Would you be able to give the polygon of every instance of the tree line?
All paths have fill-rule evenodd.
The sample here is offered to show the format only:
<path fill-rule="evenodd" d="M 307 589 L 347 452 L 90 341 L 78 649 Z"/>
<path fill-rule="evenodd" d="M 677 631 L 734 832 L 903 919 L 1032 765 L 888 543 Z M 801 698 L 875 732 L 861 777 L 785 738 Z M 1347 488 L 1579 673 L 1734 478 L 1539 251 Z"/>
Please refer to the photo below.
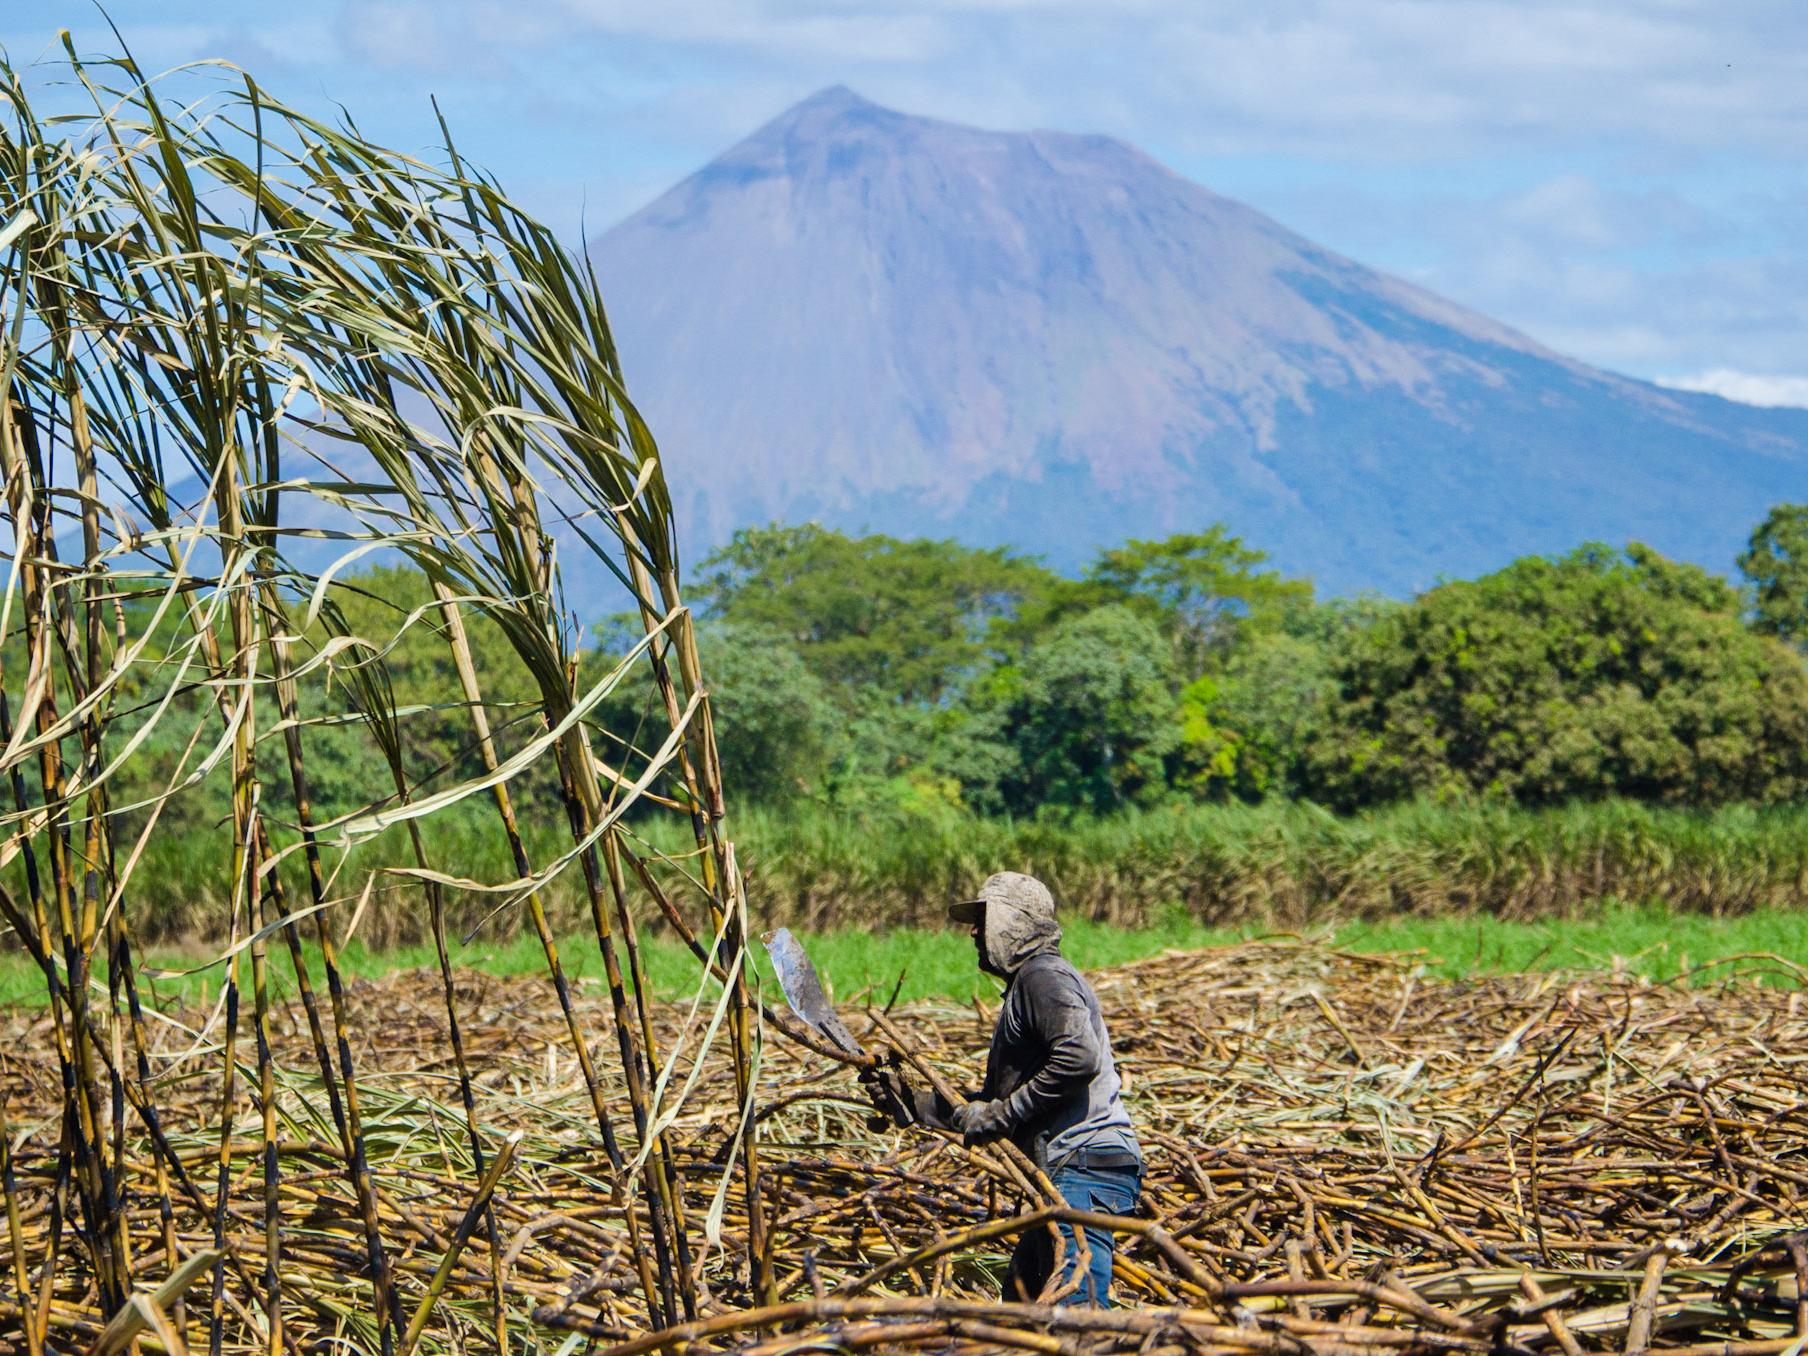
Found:
<path fill-rule="evenodd" d="M 1105 549 L 1074 579 L 1008 550 L 839 532 L 813 525 L 746 528 L 692 572 L 690 589 L 728 784 L 737 804 L 1026 816 L 1111 812 L 1180 803 L 1304 800 L 1345 812 L 1412 799 L 1540 804 L 1615 797 L 1673 805 L 1788 802 L 1808 792 L 1808 506 L 1782 505 L 1754 531 L 1735 582 L 1636 545 L 1522 559 L 1479 579 L 1445 582 L 1409 601 L 1320 598 L 1223 527 Z M 470 721 L 425 578 L 410 569 L 383 565 L 337 581 L 329 592 L 337 634 L 390 637 L 410 612 L 421 617 L 361 669 L 399 716 L 401 770 L 414 788 L 439 787 L 480 772 Z M 316 820 L 392 797 L 396 770 L 358 717 L 359 685 L 338 680 L 304 687 L 301 718 Z M 215 698 L 197 684 L 162 711 L 150 688 L 140 694 L 142 718 L 162 717 L 137 745 L 114 798 L 128 831 L 169 785 L 182 783 L 211 745 Z M 471 615 L 467 628 L 503 758 L 541 729 L 537 700 L 496 628 Z M 158 830 L 173 839 L 223 823 L 230 786 L 210 774 L 164 800 Z M 597 709 L 600 744 L 634 745 L 662 722 L 624 696 Z M 513 788 L 525 815 L 560 813 L 550 772 L 535 771 Z M 605 622 L 583 660 L 599 674 L 632 630 Z M 280 782 L 267 791 L 276 823 L 294 818 Z M 270 707 L 258 727 L 274 733 L 281 714 Z M 170 618 L 169 650 L 177 651 L 183 627 Z M 128 682 L 119 729 L 133 725 Z"/>
<path fill-rule="evenodd" d="M 1305 799 L 1345 811 L 1412 798 L 1491 799 L 1530 805 L 1614 796 L 1674 805 L 1793 801 L 1808 790 L 1808 505 L 1779 505 L 1753 532 L 1734 581 L 1635 544 L 1523 558 L 1479 579 L 1447 581 L 1406 602 L 1373 597 L 1323 600 L 1224 528 L 1111 547 L 1073 579 L 1011 551 L 784 525 L 745 529 L 703 563 L 691 581 L 729 783 L 743 801 L 810 800 L 843 806 L 950 804 L 981 813 L 1107 812 L 1174 801 Z M 607 717 L 627 732 L 632 712 Z"/>

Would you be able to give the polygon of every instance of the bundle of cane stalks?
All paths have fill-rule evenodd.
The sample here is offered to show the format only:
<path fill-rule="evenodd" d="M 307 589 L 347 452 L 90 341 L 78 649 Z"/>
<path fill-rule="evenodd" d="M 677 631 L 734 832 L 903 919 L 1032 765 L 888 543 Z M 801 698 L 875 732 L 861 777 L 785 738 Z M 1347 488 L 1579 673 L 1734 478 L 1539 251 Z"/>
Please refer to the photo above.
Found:
<path fill-rule="evenodd" d="M 346 1031 L 361 1071 L 367 1154 L 405 1318 L 401 1350 L 544 1351 L 951 1351 L 1308 1353 L 1665 1351 L 1755 1356 L 1808 1346 L 1808 1107 L 1803 1075 L 1808 1018 L 1799 992 L 1756 982 L 1783 963 L 1753 957 L 1664 986 L 1618 975 L 1554 973 L 1455 983 L 1427 978 L 1417 956 L 1354 956 L 1303 942 L 1272 942 L 1162 957 L 1095 976 L 1149 1162 L 1137 1215 L 1089 1219 L 1119 1233 L 1114 1309 L 1062 1306 L 1059 1282 L 1034 1300 L 998 1298 L 1005 1260 L 1018 1234 L 1069 1219 L 1003 1151 L 920 1130 L 876 1130 L 849 1070 L 765 1026 L 757 1090 L 765 1220 L 750 1230 L 735 1144 L 739 1099 L 730 1067 L 675 1058 L 664 1074 L 683 1224 L 696 1249 L 696 1310 L 677 1326 L 654 1326 L 625 1216 L 646 1206 L 632 1190 L 632 1141 L 618 1170 L 601 1148 L 560 1008 L 545 980 L 457 977 L 487 1172 L 477 1175 L 440 1032 L 438 975 L 401 974 L 349 990 Z M 15 1253 L 0 1308 L 0 1353 L 204 1342 L 207 1285 L 166 1286 L 131 1333 L 101 1322 L 59 1149 L 62 1093 L 40 1015 L 16 1012 L 5 1021 L 6 1195 Z M 297 1352 L 377 1348 L 359 1221 L 298 1012 L 282 1007 L 272 1021 L 282 1209 L 281 1342 Z M 139 1275 L 208 1275 L 214 1236 L 207 1168 L 216 1153 L 214 1011 L 168 1011 L 154 1023 L 165 1136 L 186 1172 L 159 1196 L 148 1146 L 128 1136 L 119 1159 L 133 1237 L 167 1241 L 137 1259 Z M 223 1285 L 223 1350 L 267 1350 L 260 1115 L 248 1106 L 233 1138 Z M 884 1009 L 845 1007 L 856 1036 L 975 1085 L 994 1013 L 987 1003 Z M 660 1047 L 682 1052 L 709 1016 L 709 1002 L 655 1006 Z M 572 1001 L 592 1042 L 613 1041 L 609 995 L 580 985 Z"/>

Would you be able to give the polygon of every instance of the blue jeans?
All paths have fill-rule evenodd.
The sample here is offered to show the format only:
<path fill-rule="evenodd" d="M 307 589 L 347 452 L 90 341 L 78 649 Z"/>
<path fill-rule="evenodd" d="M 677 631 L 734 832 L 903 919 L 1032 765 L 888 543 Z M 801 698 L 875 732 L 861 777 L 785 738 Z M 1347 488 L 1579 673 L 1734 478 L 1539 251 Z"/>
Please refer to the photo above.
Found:
<path fill-rule="evenodd" d="M 1138 1166 L 1084 1168 L 1064 1167 L 1050 1178 L 1068 1205 L 1076 1209 L 1127 1216 L 1134 1210 L 1140 1188 L 1141 1170 Z M 1053 1267 L 1053 1240 L 1047 1227 L 1036 1227 L 1020 1236 L 1005 1283 L 1005 1299 L 1034 1300 L 1048 1279 Z M 1109 1296 L 1115 1239 L 1111 1231 L 1088 1227 L 1083 1232 L 1091 1255 L 1086 1275 L 1075 1290 L 1057 1302 L 1062 1305 L 1091 1305 L 1111 1308 Z M 1063 1284 L 1072 1277 L 1080 1255 L 1073 1227 L 1063 1225 Z"/>

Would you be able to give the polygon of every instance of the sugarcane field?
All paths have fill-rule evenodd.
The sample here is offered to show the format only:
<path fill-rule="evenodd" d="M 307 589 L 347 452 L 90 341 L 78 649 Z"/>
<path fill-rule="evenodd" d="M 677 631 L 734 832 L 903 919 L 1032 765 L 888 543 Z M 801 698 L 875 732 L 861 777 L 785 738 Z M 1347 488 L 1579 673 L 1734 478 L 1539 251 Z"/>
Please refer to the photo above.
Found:
<path fill-rule="evenodd" d="M 650 1216 L 627 1195 L 547 983 L 466 978 L 456 984 L 476 1107 L 499 1178 L 477 1169 L 445 1048 L 443 996 L 436 975 L 416 972 L 354 986 L 345 1003 L 388 1276 L 411 1335 L 456 1349 L 554 1349 L 576 1333 L 598 1350 L 1593 1351 L 1786 1352 L 1800 1340 L 1802 1147 L 1798 1049 L 1808 1015 L 1737 977 L 1704 991 L 1558 976 L 1453 984 L 1420 978 L 1409 958 L 1348 956 L 1320 946 L 1278 942 L 1155 958 L 1094 976 L 1118 1040 L 1150 1166 L 1137 1214 L 1123 1220 L 1116 1310 L 1000 1302 L 1001 1240 L 1060 1216 L 1020 1164 L 952 1137 L 874 1129 L 848 1070 L 773 1031 L 766 1037 L 754 1119 L 764 1191 L 753 1223 L 733 1165 L 740 1100 L 728 1062 L 673 1061 L 672 1081 L 696 1079 L 665 1134 L 691 1250 L 686 1270 L 648 1276 Z M 379 1346 L 363 1224 L 300 1012 L 273 1020 L 277 1312 L 296 1346 Z M 269 1342 L 263 1146 L 249 1102 L 231 1146 L 225 1253 L 212 1249 L 218 1086 L 197 1075 L 159 1109 L 164 1148 L 140 1147 L 119 1173 L 144 1273 L 159 1280 L 191 1259 L 224 1256 L 223 1350 L 257 1350 Z M 878 1006 L 848 1019 L 863 1038 L 959 1074 L 974 1074 L 991 1027 L 985 1010 Z M 50 1256 L 68 1195 L 49 1145 L 6 1166 L 28 1277 Z M 28 1293 L 49 1348 L 86 1349 L 107 1325 L 82 1267 L 65 1265 Z M 56 1119 L 61 1087 L 53 1060 L 8 1061 L 10 1129 Z M 198 1336 L 211 1320 L 207 1272 L 161 1319 Z M 192 1047 L 205 1014 L 184 1014 L 157 1035 L 153 1059 Z M 573 1001 L 585 1029 L 609 1037 L 608 996 L 588 985 Z M 689 1011 L 671 1004 L 652 1015 L 659 1048 L 680 1051 Z M 678 1321 L 662 1334 L 649 1328 L 662 1281 L 680 1287 Z M 9 1024 L 11 1051 L 48 1045 L 47 1018 Z M 628 1102 L 619 1076 L 600 1085 L 606 1109 Z"/>
<path fill-rule="evenodd" d="M 1340 258 L 1107 136 L 981 131 L 823 88 L 603 235 L 585 239 L 517 125 L 569 95 L 508 65 L 526 44 L 646 43 L 662 55 L 607 96 L 634 102 L 662 79 L 741 107 L 716 42 L 868 54 L 867 16 L 612 17 L 409 11 L 406 58 L 370 56 L 376 16 L 310 3 L 215 38 L 126 16 L 66 27 L 45 0 L 0 25 L 0 456 L 8 578 L 0 615 L 0 1356 L 634 1356 L 638 1353 L 1028 1352 L 1102 1356 L 1803 1356 L 1808 1338 L 1808 585 L 1808 395 L 1600 373 L 1423 289 Z M 959 4 L 902 7 L 883 60 L 944 66 L 943 24 L 1054 44 L 1068 23 Z M 631 168 L 698 132 L 658 100 L 610 125 Z M 381 135 L 325 86 L 324 49 L 342 50 Z"/>

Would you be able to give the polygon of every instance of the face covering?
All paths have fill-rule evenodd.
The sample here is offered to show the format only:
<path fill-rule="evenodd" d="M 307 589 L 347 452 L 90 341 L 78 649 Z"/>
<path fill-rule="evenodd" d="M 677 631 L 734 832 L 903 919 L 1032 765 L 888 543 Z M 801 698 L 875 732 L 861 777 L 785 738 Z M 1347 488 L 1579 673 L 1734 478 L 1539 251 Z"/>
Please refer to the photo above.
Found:
<path fill-rule="evenodd" d="M 1059 941 L 1062 930 L 1054 920 L 1032 916 L 1010 906 L 988 902 L 984 915 L 981 969 L 1007 979 L 1032 955 Z"/>

